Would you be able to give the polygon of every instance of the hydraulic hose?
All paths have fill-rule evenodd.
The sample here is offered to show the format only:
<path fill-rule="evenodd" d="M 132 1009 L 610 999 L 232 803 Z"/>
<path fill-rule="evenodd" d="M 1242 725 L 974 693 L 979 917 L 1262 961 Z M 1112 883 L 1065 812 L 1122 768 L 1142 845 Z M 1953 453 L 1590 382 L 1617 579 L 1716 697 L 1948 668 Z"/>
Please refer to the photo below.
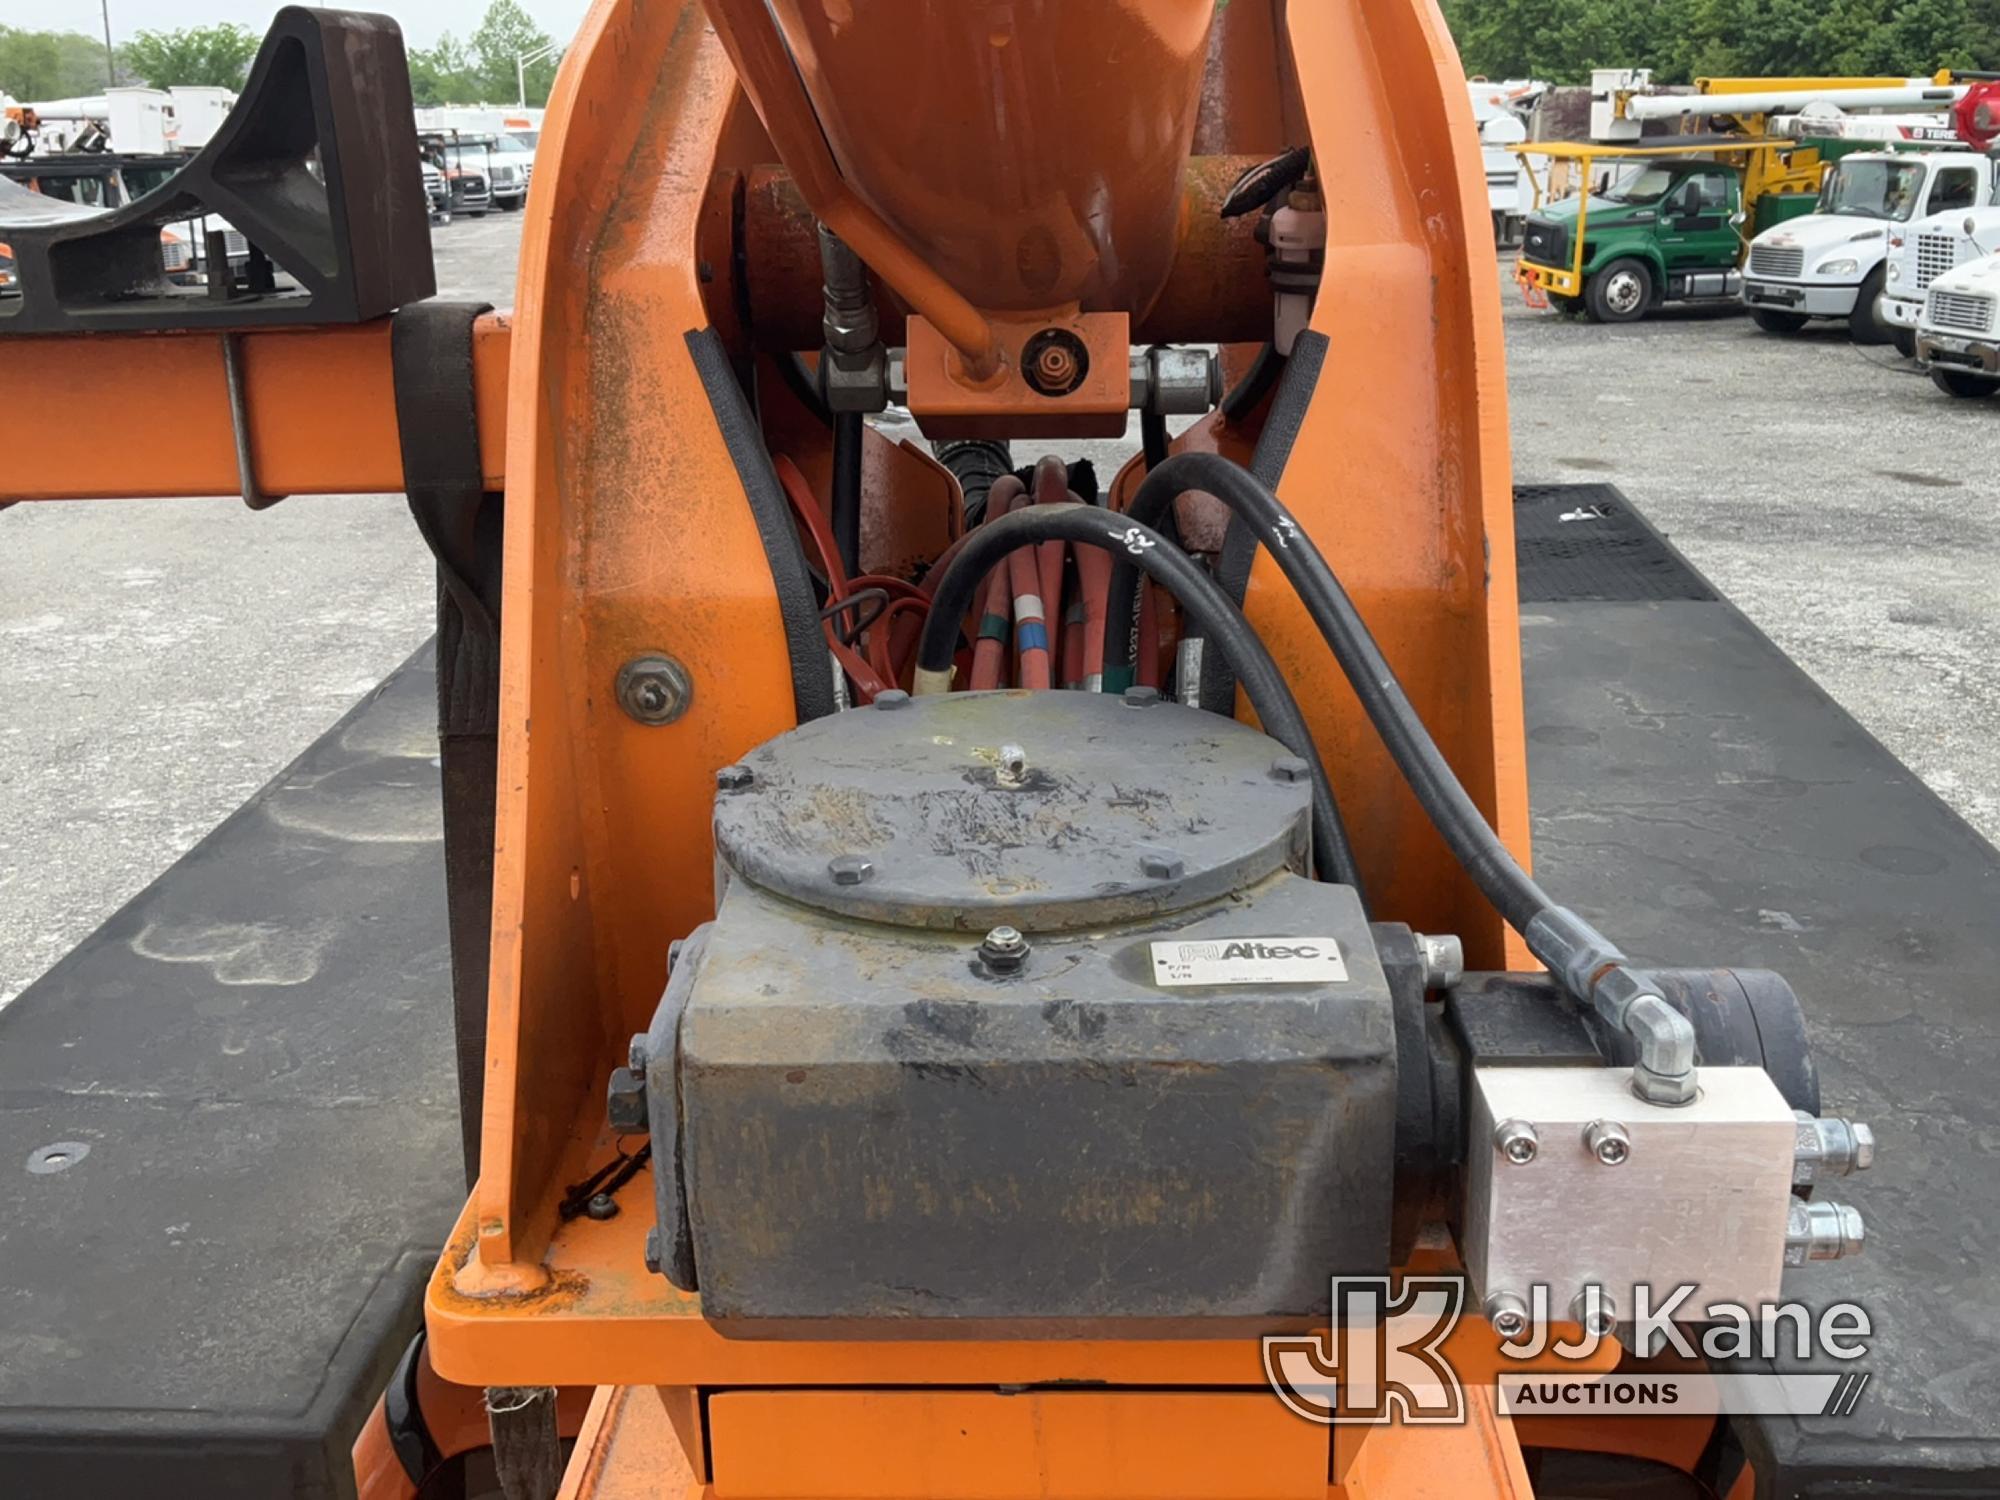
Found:
<path fill-rule="evenodd" d="M 1223 421 L 1237 424 L 1255 410 L 1276 383 L 1285 368 L 1285 357 L 1278 353 L 1275 344 L 1268 342 L 1261 347 L 1250 368 L 1222 400 L 1220 410 Z"/>
<path fill-rule="evenodd" d="M 851 575 L 861 571 L 860 558 L 863 418 L 860 412 L 838 412 L 833 417 L 833 444 L 830 512 L 834 538 L 844 568 Z"/>
<path fill-rule="evenodd" d="M 961 624 L 978 585 L 995 565 L 1015 550 L 1053 539 L 1106 550 L 1127 569 L 1128 587 L 1133 564 L 1173 594 L 1213 646 L 1227 654 L 1266 732 L 1305 761 L 1312 782 L 1315 861 L 1323 877 L 1363 891 L 1352 849 L 1329 782 L 1303 716 L 1279 668 L 1238 609 L 1200 567 L 1149 526 L 1092 506 L 1066 503 L 1028 506 L 992 520 L 968 536 L 938 583 L 919 644 L 915 691 L 920 694 L 948 691 Z"/>
<path fill-rule="evenodd" d="M 1695 1097 L 1694 1036 L 1689 1021 L 1666 1004 L 1645 977 L 1631 969 L 1623 952 L 1575 914 L 1555 903 L 1514 858 L 1471 799 L 1439 750 L 1341 583 L 1312 541 L 1269 487 L 1242 467 L 1214 453 L 1179 454 L 1147 475 L 1128 510 L 1128 519 L 1142 527 L 1186 489 L 1202 489 L 1224 501 L 1270 552 L 1298 593 L 1395 763 L 1454 856 L 1501 916 L 1575 996 L 1639 1042 L 1634 1091 L 1658 1104 L 1683 1104 Z M 1129 559 L 1114 550 L 1106 650 L 1128 652 L 1126 632 L 1137 584 Z"/>
<path fill-rule="evenodd" d="M 1241 466 L 1215 453 L 1178 454 L 1147 476 L 1126 512 L 1131 520 L 1147 526 L 1187 489 L 1215 494 L 1237 514 L 1272 555 L 1305 604 L 1397 766 L 1450 849 L 1505 920 L 1519 931 L 1554 903 L 1519 865 L 1477 808 L 1442 755 L 1331 567 L 1275 494 Z M 1138 582 L 1130 561 L 1114 552 L 1106 651 L 1122 655 L 1128 651 L 1129 624 Z"/>

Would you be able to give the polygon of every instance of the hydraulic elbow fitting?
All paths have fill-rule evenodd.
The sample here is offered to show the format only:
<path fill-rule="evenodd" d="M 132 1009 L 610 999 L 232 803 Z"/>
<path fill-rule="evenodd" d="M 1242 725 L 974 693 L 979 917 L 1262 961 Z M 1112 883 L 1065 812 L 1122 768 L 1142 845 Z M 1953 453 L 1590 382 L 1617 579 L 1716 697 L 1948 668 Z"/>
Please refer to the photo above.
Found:
<path fill-rule="evenodd" d="M 1644 972 L 1631 967 L 1623 952 L 1581 918 L 1565 908 L 1549 907 L 1530 920 L 1523 935 L 1530 949 L 1577 1000 L 1592 1007 L 1611 1026 L 1631 1037 L 1638 1051 L 1631 1085 L 1637 1097 L 1658 1105 L 1677 1106 L 1693 1102 L 1698 1090 L 1693 1024 L 1663 999 Z"/>

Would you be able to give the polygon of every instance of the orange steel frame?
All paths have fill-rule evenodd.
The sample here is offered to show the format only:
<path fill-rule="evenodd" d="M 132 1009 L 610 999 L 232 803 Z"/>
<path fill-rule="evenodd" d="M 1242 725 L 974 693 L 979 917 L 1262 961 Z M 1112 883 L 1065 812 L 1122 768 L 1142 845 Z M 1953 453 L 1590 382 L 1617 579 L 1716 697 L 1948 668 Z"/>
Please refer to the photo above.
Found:
<path fill-rule="evenodd" d="M 1181 1433 L 1229 1449 L 1228 1494 L 1526 1495 L 1514 1431 L 1476 1391 L 1466 1427 L 1328 1430 L 1271 1414 L 1254 1339 L 730 1341 L 702 1320 L 699 1301 L 642 1269 L 647 1213 L 558 1222 L 557 1200 L 613 1150 L 603 1125 L 603 1081 L 660 997 L 668 943 L 711 915 L 713 772 L 794 723 L 791 670 L 764 548 L 683 335 L 712 325 L 747 369 L 757 308 L 738 282 L 733 237 L 745 188 L 780 157 L 809 200 L 957 350 L 967 380 L 989 379 L 995 319 L 942 281 L 851 186 L 791 102 L 765 96 L 768 134 L 702 5 L 598 0 L 565 60 L 547 115 L 525 218 L 515 314 L 481 324 L 475 368 L 488 482 L 506 491 L 502 707 L 482 1174 L 428 1289 L 430 1355 L 440 1376 L 469 1385 L 601 1385 L 569 1487 L 572 1495 L 1017 1494 L 1040 1482 L 1008 1444 L 1022 1409 L 995 1408 L 998 1387 L 1089 1383 L 1041 1405 L 1033 1451 L 1061 1459 L 1072 1493 L 1143 1496 L 1175 1482 L 1146 1451 L 1191 1452 Z M 1340 572 L 1441 746 L 1512 849 L 1528 855 L 1527 797 L 1500 314 L 1484 187 L 1458 64 L 1434 0 L 1236 0 L 1216 10 L 1191 146 L 1202 155 L 1267 155 L 1309 140 L 1329 210 L 1325 274 L 1311 320 L 1332 346 L 1278 487 Z M 0 498 L 231 492 L 237 485 L 215 339 L 162 335 L 39 341 L 21 431 L 83 388 L 120 414 L 126 442 L 84 456 L 11 453 Z M 1524 967 L 1528 957 L 1454 866 L 1370 731 L 1305 613 L 1266 558 L 1258 560 L 1246 607 L 1306 707 L 1384 918 L 1463 935 L 1473 967 Z M 385 326 L 249 335 L 250 402 L 261 485 L 288 494 L 400 489 Z M 694 681 L 692 708 L 673 725 L 643 728 L 619 712 L 611 689 L 621 663 L 648 650 L 672 653 Z M 1105 17 L 1187 43 L 1190 0 L 1119 0 Z M 1107 86 L 1043 138 L 1045 151 L 1113 124 L 1123 96 Z M 754 59 L 762 3 L 710 0 L 718 23 Z M 1453 1336 L 1460 1369 L 1473 1379 L 1495 1361 L 1491 1332 L 1475 1320 Z M 998 1477 L 942 1473 L 960 1428 Z M 1210 417 L 1182 445 L 1242 447 Z M 954 141 L 905 143 L 949 175 Z M 824 451 L 791 455 L 823 473 Z"/>

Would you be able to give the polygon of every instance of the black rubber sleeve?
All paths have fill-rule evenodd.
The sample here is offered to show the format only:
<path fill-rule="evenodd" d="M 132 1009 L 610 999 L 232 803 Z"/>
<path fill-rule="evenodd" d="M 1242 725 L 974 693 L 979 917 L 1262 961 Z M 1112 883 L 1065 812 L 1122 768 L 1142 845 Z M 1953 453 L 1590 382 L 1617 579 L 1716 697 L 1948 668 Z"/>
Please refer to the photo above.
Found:
<path fill-rule="evenodd" d="M 949 677 L 963 619 L 980 584 L 996 564 L 1018 549 L 1054 539 L 1103 548 L 1128 570 L 1134 566 L 1172 593 L 1214 648 L 1226 652 L 1265 731 L 1307 762 L 1313 785 L 1313 828 L 1318 869 L 1325 878 L 1362 889 L 1349 840 L 1323 766 L 1300 709 L 1274 660 L 1242 615 L 1201 568 L 1152 527 L 1095 507 L 1067 503 L 1027 507 L 990 521 L 971 534 L 938 583 L 919 643 L 918 676 Z"/>

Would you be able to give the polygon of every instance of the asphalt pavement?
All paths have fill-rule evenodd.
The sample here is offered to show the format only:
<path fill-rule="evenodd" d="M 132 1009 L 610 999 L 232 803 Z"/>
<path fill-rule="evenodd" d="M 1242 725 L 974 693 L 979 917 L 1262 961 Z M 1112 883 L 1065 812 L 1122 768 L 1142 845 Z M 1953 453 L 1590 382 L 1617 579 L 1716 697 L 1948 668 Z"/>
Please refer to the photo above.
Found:
<path fill-rule="evenodd" d="M 1887 745 L 1990 839 L 2000 831 L 2000 487 L 1994 475 L 2000 404 L 1947 399 L 1889 349 L 1858 350 L 1833 328 L 1784 339 L 1761 333 L 1736 312 L 1672 313 L 1635 326 L 1604 328 L 1524 308 L 1502 270 L 1516 476 L 1522 481 L 1602 480 L 1618 484 L 1713 580 Z M 236 498 L 15 505 L 0 520 L 0 1005 L 14 996 L 294 757 L 431 632 L 432 567 L 399 496 L 294 499 L 254 516 Z M 441 294 L 510 304 L 520 215 L 460 218 L 435 233 Z M 85 441 L 83 434 L 46 434 L 17 440 Z"/>

